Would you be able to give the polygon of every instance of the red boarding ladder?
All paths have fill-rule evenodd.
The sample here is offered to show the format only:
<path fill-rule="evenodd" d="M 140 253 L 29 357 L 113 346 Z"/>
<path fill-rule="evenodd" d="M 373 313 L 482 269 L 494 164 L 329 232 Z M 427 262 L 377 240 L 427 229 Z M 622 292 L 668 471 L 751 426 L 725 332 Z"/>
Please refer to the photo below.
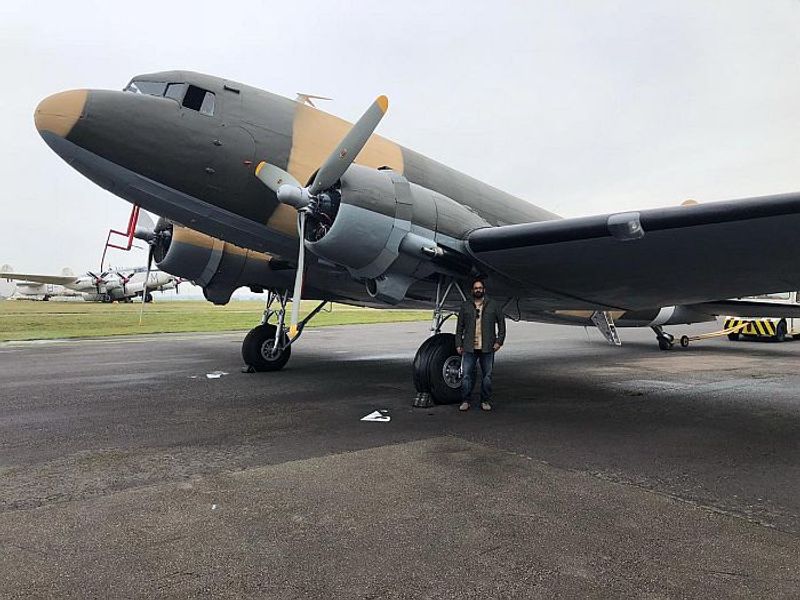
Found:
<path fill-rule="evenodd" d="M 101 259 L 100 270 L 102 273 L 108 248 L 119 249 L 125 251 L 130 251 L 133 245 L 134 235 L 139 216 L 140 208 L 137 204 L 132 207 L 126 231 L 121 231 L 110 228 Z M 125 238 L 125 242 L 120 242 L 120 245 L 111 242 L 112 235 L 120 236 Z"/>

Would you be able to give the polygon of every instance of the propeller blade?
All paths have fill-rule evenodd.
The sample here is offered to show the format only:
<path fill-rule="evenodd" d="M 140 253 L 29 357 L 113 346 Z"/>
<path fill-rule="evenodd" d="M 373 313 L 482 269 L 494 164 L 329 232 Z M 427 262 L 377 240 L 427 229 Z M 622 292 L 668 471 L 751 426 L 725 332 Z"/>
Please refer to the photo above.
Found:
<path fill-rule="evenodd" d="M 297 333 L 297 326 L 299 319 L 299 314 L 302 291 L 304 264 L 305 246 L 304 242 L 305 226 L 307 213 L 301 210 L 298 214 L 299 242 L 299 248 L 297 266 L 297 270 L 295 279 L 292 303 L 292 308 L 289 337 L 294 338 Z"/>
<path fill-rule="evenodd" d="M 314 196 L 334 185 L 344 173 L 360 152 L 388 109 L 388 97 L 380 95 L 353 126 L 322 165 L 309 189 L 309 193 Z"/>
<path fill-rule="evenodd" d="M 278 190 L 281 185 L 288 184 L 299 188 L 301 185 L 292 175 L 276 166 L 262 161 L 256 168 L 255 173 L 259 180 L 270 189 L 277 194 Z"/>
<path fill-rule="evenodd" d="M 153 256 L 154 251 L 154 247 L 152 244 L 149 249 L 148 254 L 146 274 L 143 286 L 142 295 L 142 299 L 140 311 L 139 325 L 141 326 L 142 322 L 145 303 L 147 295 L 147 286 L 149 281 L 149 277 Z"/>
<path fill-rule="evenodd" d="M 138 216 L 135 228 L 134 235 L 137 239 L 148 240 L 152 239 L 155 235 L 156 226 L 151 217 L 144 211 L 140 210 Z"/>

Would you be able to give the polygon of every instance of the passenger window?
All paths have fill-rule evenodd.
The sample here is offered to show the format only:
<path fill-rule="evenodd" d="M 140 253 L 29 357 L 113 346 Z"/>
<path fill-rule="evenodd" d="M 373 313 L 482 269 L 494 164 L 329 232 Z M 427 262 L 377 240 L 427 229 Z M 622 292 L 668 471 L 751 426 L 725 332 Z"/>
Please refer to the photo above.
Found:
<path fill-rule="evenodd" d="M 206 115 L 213 115 L 215 101 L 214 94 L 201 88 L 197 87 L 193 85 L 189 85 L 183 100 L 182 105 L 187 108 L 198 111 Z"/>
<path fill-rule="evenodd" d="M 177 83 L 179 84 L 174 83 L 168 85 L 165 93 L 165 97 L 170 98 L 180 103 L 183 98 L 185 88 L 185 84 Z"/>

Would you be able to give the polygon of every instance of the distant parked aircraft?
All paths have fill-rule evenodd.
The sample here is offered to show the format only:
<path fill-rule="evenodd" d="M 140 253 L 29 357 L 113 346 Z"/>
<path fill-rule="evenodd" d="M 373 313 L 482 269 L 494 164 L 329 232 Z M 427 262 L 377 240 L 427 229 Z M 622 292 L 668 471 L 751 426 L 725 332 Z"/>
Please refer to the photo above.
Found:
<path fill-rule="evenodd" d="M 145 294 L 145 301 L 152 301 L 152 291 L 162 291 L 177 288 L 180 279 L 158 270 L 151 271 L 148 276 L 144 267 L 129 269 L 114 269 L 96 273 L 90 271 L 78 277 L 68 268 L 63 269 L 61 275 L 51 275 L 15 273 L 9 265 L 4 265 L 0 274 L 0 279 L 7 283 L 16 282 L 16 286 L 11 286 L 11 293 L 7 295 L 13 298 L 46 301 L 54 297 L 77 297 L 87 301 L 100 302 L 127 301 Z M 147 276 L 147 283 L 145 292 L 145 280 Z"/>

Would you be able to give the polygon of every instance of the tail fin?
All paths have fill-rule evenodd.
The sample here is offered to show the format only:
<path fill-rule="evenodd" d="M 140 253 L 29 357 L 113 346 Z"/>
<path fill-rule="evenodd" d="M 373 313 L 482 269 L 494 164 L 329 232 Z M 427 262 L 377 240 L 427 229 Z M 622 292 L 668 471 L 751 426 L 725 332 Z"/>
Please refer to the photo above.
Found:
<path fill-rule="evenodd" d="M 15 293 L 16 289 L 16 284 L 15 282 L 3 279 L 0 279 L 0 298 L 6 298 L 11 296 Z M 3 264 L 0 268 L 0 272 L 5 273 L 12 273 L 13 269 L 11 265 L 7 264 Z"/>

